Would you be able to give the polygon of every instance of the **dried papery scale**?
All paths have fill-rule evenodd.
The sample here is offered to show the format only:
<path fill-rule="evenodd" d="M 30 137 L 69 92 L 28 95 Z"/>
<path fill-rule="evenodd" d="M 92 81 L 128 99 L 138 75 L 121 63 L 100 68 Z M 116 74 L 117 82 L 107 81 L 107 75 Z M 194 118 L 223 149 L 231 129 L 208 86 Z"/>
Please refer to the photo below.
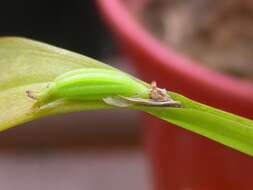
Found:
<path fill-rule="evenodd" d="M 156 81 L 152 81 L 151 84 L 151 90 L 149 96 L 151 100 L 158 101 L 167 101 L 171 99 L 168 96 L 166 89 L 161 89 L 157 87 L 157 85 Z"/>
<path fill-rule="evenodd" d="M 160 106 L 176 108 L 181 108 L 182 106 L 182 104 L 180 102 L 172 100 L 173 99 L 170 99 L 166 101 L 158 101 L 151 99 L 135 98 L 122 97 L 122 99 L 123 99 L 127 102 L 131 103 L 132 104 L 142 105 L 151 106 Z"/>
<path fill-rule="evenodd" d="M 36 97 L 34 96 L 32 91 L 30 90 L 26 90 L 25 92 L 27 96 L 28 97 L 32 99 L 36 100 Z"/>

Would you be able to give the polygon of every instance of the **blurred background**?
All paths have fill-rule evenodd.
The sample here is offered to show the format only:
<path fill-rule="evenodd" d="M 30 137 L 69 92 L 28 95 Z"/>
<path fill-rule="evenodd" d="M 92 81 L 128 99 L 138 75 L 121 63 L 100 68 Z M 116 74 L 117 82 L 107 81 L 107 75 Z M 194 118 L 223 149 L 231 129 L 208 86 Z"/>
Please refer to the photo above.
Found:
<path fill-rule="evenodd" d="M 60 189 L 65 190 L 78 189 L 97 190 L 149 189 L 149 174 L 141 142 L 141 133 L 142 129 L 139 125 L 137 112 L 122 111 L 118 112 L 110 111 L 96 111 L 85 113 L 76 113 L 42 119 L 11 129 L 0 134 L 0 188 L 5 190 Z M 93 1 L 75 0 L 71 1 L 29 0 L 2 0 L 0 10 L 0 21 L 1 25 L 0 36 L 21 36 L 41 41 L 98 59 L 135 75 L 134 69 L 127 64 L 126 58 L 119 54 L 117 45 L 113 40 L 103 23 Z"/>
<path fill-rule="evenodd" d="M 34 1 L 30 0 L 2 0 L 0 10 L 0 36 L 19 36 L 41 41 L 95 58 L 136 76 L 136 71 L 131 65 L 127 57 L 135 64 L 145 80 L 159 80 L 159 86 L 176 91 L 213 106 L 246 116 L 252 117 L 252 106 L 245 100 L 238 99 L 237 92 L 241 84 L 249 86 L 250 93 L 253 79 L 252 51 L 253 47 L 253 4 L 251 0 L 232 0 L 228 1 L 212 0 L 125 0 L 120 1 L 132 19 L 138 22 L 138 26 L 121 23 L 124 14 L 117 12 L 121 17 L 111 16 L 111 27 L 118 35 L 121 46 L 117 44 L 112 33 L 108 31 L 96 6 L 94 0 L 63 0 L 59 1 L 41 0 Z M 72 190 L 84 189 L 91 190 L 119 190 L 131 189 L 146 190 L 150 189 L 150 179 L 154 176 L 154 182 L 161 186 L 160 188 L 175 187 L 179 189 L 192 189 L 194 183 L 201 186 L 201 179 L 204 185 L 224 184 L 237 189 L 235 184 L 240 182 L 247 186 L 239 177 L 251 183 L 251 179 L 245 179 L 251 171 L 244 159 L 238 154 L 230 152 L 220 145 L 214 144 L 203 138 L 181 129 L 170 127 L 165 128 L 161 121 L 152 119 L 143 120 L 138 112 L 130 111 L 92 111 L 94 112 L 74 113 L 40 119 L 9 130 L 0 134 L 0 189 L 11 190 L 55 189 Z M 223 86 L 225 90 L 213 88 L 212 83 L 203 83 L 199 80 L 185 80 L 183 68 L 177 70 L 173 67 L 165 67 L 164 64 L 177 64 L 181 61 L 185 66 L 189 63 L 198 64 L 210 71 L 210 79 L 219 82 L 219 78 L 211 72 L 219 73 L 223 76 L 230 76 L 229 81 L 235 85 L 236 93 L 230 95 L 230 88 Z M 140 124 L 141 120 L 148 128 L 145 134 L 148 138 L 146 151 L 151 153 L 149 158 L 153 166 L 151 173 L 147 162 L 142 142 L 144 128 Z M 168 47 L 168 55 L 172 54 L 172 60 L 162 56 L 164 47 Z M 136 42 L 138 37 L 148 39 L 151 35 L 152 41 Z M 206 151 L 206 146 L 212 156 L 218 156 L 214 160 L 207 153 L 199 155 L 202 151 Z M 239 171 L 243 170 L 244 176 L 239 172 L 231 172 L 235 165 Z M 235 164 L 229 165 L 226 158 L 232 158 Z M 182 59 L 175 61 L 173 55 L 177 56 L 177 52 Z M 153 44 L 153 39 L 158 41 L 160 48 Z M 123 55 L 119 52 L 122 48 L 128 56 Z M 210 172 L 210 164 L 217 166 L 212 168 L 214 172 Z M 112 8 L 107 4 L 103 4 L 104 8 Z M 121 18 L 113 23 L 112 18 Z M 155 46 L 149 49 L 147 44 Z M 190 151 L 186 157 L 185 150 Z M 232 170 L 220 169 L 224 167 Z M 147 30 L 147 33 L 138 30 Z M 252 160 L 248 160 L 251 166 Z M 178 173 L 178 164 L 180 169 Z"/>

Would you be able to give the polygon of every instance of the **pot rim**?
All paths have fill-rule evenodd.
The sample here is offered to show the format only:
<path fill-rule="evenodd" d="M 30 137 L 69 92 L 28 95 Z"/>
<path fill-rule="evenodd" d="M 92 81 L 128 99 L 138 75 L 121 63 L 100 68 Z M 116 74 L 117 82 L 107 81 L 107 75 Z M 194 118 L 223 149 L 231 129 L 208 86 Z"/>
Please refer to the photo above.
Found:
<path fill-rule="evenodd" d="M 97 0 L 97 4 L 105 20 L 114 32 L 116 36 L 128 47 L 147 55 L 155 60 L 154 64 L 158 67 L 160 67 L 166 70 L 172 70 L 184 77 L 200 84 L 200 86 L 205 86 L 220 92 L 220 94 L 229 95 L 245 100 L 253 106 L 253 86 L 251 82 L 242 80 L 223 74 L 219 73 L 199 64 L 195 61 L 188 58 L 182 54 L 174 51 L 161 43 L 161 41 L 149 32 L 134 16 L 130 14 L 128 9 L 126 6 L 126 0 Z"/>

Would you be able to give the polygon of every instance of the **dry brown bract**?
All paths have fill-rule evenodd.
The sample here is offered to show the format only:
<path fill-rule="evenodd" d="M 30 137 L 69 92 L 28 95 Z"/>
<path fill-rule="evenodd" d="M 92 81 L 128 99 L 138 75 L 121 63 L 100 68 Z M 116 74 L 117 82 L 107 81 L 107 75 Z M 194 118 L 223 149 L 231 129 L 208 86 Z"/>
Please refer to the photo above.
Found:
<path fill-rule="evenodd" d="M 168 101 L 169 99 L 168 94 L 167 96 L 167 91 L 165 89 L 161 89 L 157 87 L 157 83 L 154 81 L 152 82 L 151 83 L 151 90 L 149 96 L 149 98 L 155 101 Z"/>

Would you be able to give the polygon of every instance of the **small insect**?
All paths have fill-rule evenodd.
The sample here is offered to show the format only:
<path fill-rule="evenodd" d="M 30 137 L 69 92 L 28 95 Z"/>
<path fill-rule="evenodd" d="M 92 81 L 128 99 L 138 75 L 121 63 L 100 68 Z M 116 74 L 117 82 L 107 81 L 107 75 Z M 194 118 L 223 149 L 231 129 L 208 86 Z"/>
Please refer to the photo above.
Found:
<path fill-rule="evenodd" d="M 40 107 L 44 105 L 60 99 L 63 100 L 70 100 L 93 101 L 102 101 L 109 97 L 121 97 L 127 102 L 133 104 L 147 105 L 176 107 L 180 107 L 180 103 L 172 100 L 168 95 L 166 89 L 161 89 L 157 87 L 156 82 L 152 82 L 150 86 L 140 82 L 139 81 L 124 73 L 116 70 L 103 69 L 99 68 L 87 68 L 83 69 L 80 69 L 68 72 L 56 78 L 53 82 L 49 83 L 45 89 L 40 92 L 33 92 L 29 90 L 26 91 L 27 96 L 31 98 L 36 100 L 34 107 Z"/>
<path fill-rule="evenodd" d="M 161 89 L 157 87 L 157 85 L 156 81 L 152 81 L 151 84 L 151 90 L 149 96 L 151 100 L 158 101 L 166 101 L 170 100 L 170 99 L 167 93 L 166 89 Z"/>

